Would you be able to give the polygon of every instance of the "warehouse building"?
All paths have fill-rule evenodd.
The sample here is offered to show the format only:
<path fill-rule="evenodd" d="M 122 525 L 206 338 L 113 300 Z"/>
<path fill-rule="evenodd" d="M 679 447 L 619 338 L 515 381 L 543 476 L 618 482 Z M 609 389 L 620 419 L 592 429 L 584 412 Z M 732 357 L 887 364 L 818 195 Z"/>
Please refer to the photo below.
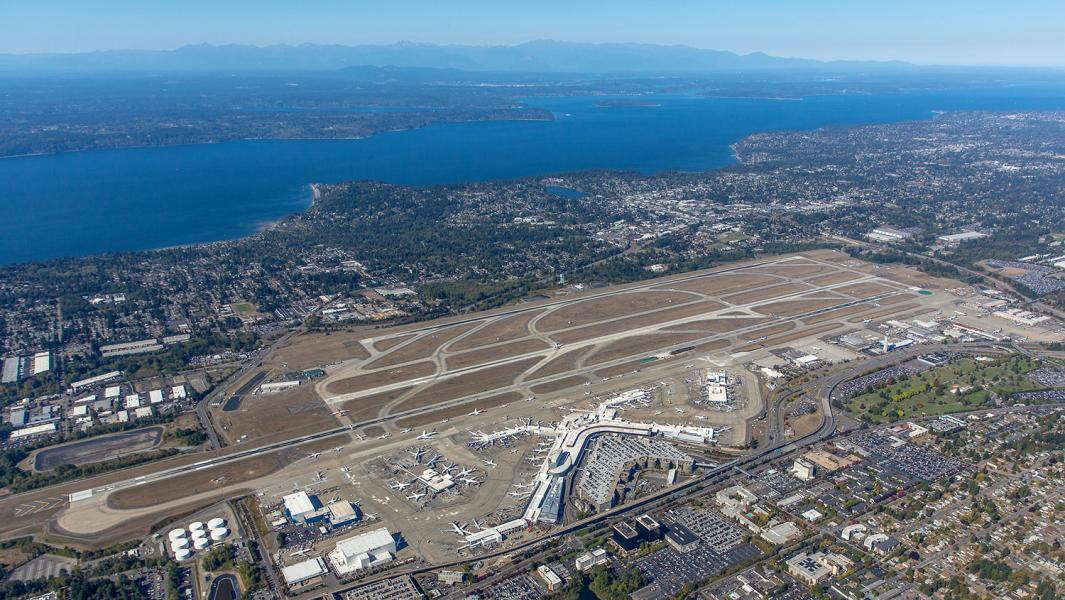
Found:
<path fill-rule="evenodd" d="M 385 527 L 370 532 L 355 536 L 338 542 L 335 549 L 328 554 L 328 560 L 339 576 L 343 577 L 359 570 L 393 561 L 396 550 L 395 540 Z"/>
<path fill-rule="evenodd" d="M 287 587 L 292 592 L 297 593 L 302 590 L 313 588 L 323 583 L 323 577 L 327 571 L 325 563 L 322 558 L 317 557 L 282 568 L 281 571 Z"/>

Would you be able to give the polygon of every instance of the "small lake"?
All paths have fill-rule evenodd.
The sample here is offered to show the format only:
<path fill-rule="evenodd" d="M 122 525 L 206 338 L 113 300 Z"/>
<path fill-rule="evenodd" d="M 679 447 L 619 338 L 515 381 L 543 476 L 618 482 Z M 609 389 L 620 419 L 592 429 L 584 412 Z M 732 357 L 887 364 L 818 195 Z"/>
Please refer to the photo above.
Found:
<path fill-rule="evenodd" d="M 981 109 L 1002 110 L 1065 109 L 1065 87 L 1017 86 L 992 89 L 920 91 L 897 94 L 821 96 L 795 100 L 653 96 L 654 107 L 625 104 L 600 106 L 601 98 L 535 98 L 527 103 L 552 110 L 557 120 L 442 124 L 411 131 L 386 133 L 360 140 L 326 141 L 246 141 L 174 147 L 107 150 L 0 159 L 0 264 L 118 251 L 147 249 L 243 237 L 282 217 L 303 210 L 311 203 L 310 183 L 368 179 L 418 185 L 545 175 L 585 169 L 620 169 L 651 173 L 673 170 L 698 171 L 726 166 L 735 160 L 729 145 L 754 132 L 811 129 L 834 124 L 880 123 L 931 117 L 935 110 Z"/>

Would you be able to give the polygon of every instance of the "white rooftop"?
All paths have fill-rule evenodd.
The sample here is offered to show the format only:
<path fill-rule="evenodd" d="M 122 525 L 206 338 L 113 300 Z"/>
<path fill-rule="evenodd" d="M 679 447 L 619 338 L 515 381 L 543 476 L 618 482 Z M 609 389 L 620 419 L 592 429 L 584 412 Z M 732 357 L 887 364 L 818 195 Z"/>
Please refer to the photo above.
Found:
<path fill-rule="evenodd" d="M 282 568 L 282 574 L 287 584 L 294 584 L 324 574 L 326 570 L 325 564 L 322 558 L 317 557 Z"/>
<path fill-rule="evenodd" d="M 292 493 L 283 497 L 283 502 L 290 515 L 295 516 L 315 511 L 315 508 L 308 494 L 303 491 Z"/>

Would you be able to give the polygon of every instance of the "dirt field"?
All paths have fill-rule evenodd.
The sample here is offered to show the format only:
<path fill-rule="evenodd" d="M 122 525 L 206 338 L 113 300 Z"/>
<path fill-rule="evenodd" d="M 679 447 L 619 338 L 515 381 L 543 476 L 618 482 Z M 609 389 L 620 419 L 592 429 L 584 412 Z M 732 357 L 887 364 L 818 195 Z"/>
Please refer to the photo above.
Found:
<path fill-rule="evenodd" d="M 526 379 L 533 380 L 569 371 L 576 368 L 578 361 L 592 350 L 593 346 L 588 346 L 569 351 L 554 358 L 549 361 L 537 370 L 530 374 Z"/>
<path fill-rule="evenodd" d="M 687 293 L 664 291 L 640 291 L 599 298 L 594 298 L 564 307 L 548 315 L 538 322 L 537 326 L 540 331 L 550 332 L 595 323 L 607 319 L 615 318 L 655 309 L 666 308 L 673 304 L 690 302 L 699 298 Z"/>
<path fill-rule="evenodd" d="M 706 342 L 695 346 L 694 352 L 701 353 L 712 352 L 730 346 L 730 342 L 727 340 L 713 340 L 715 341 Z"/>
<path fill-rule="evenodd" d="M 723 300 L 729 304 L 738 305 L 745 305 L 754 302 L 766 300 L 813 289 L 812 287 L 805 284 L 795 283 L 787 283 L 761 289 L 748 291 L 724 297 Z"/>
<path fill-rule="evenodd" d="M 754 340 L 762 337 L 769 336 L 791 330 L 796 326 L 794 322 L 786 322 L 762 328 L 742 335 L 742 339 L 749 340 Z"/>
<path fill-rule="evenodd" d="M 704 337 L 703 333 L 690 333 L 686 334 L 674 333 L 662 333 L 627 337 L 613 342 L 603 347 L 585 361 L 587 365 L 596 365 L 626 357 L 632 356 L 641 357 L 652 353 L 662 348 L 679 344 Z"/>
<path fill-rule="evenodd" d="M 650 314 L 620 319 L 616 321 L 594 324 L 566 331 L 551 334 L 552 339 L 561 343 L 571 343 L 617 333 L 683 318 L 689 317 L 720 309 L 724 306 L 714 301 L 703 301 L 684 306 L 668 308 Z"/>
<path fill-rule="evenodd" d="M 285 439 L 338 426 L 338 422 L 328 406 L 318 398 L 312 385 L 306 384 L 275 394 L 248 396 L 237 411 L 228 412 L 214 411 L 215 423 L 222 429 L 222 433 L 230 443 L 234 443 L 243 436 L 257 440 Z"/>
<path fill-rule="evenodd" d="M 869 311 L 872 305 L 864 304 L 860 304 L 839 309 L 804 318 L 803 322 L 807 324 L 814 324 L 836 319 L 841 319 L 848 316 Z"/>
<path fill-rule="evenodd" d="M 534 358 L 471 372 L 438 382 L 418 392 L 395 407 L 393 412 L 400 412 L 483 392 L 510 385 L 519 374 L 539 361 Z"/>
<path fill-rule="evenodd" d="M 716 295 L 752 287 L 770 284 L 780 280 L 769 275 L 750 273 L 731 273 L 720 275 L 713 275 L 702 278 L 676 284 L 662 284 L 655 289 L 671 289 L 692 291 L 712 295 Z"/>
<path fill-rule="evenodd" d="M 550 347 L 547 343 L 537 339 L 527 339 L 498 346 L 494 346 L 468 352 L 454 356 L 449 356 L 445 362 L 447 369 L 451 371 L 521 355 L 540 350 L 544 350 Z"/>
<path fill-rule="evenodd" d="M 268 365 L 280 367 L 280 363 L 285 363 L 288 370 L 302 370 L 341 360 L 360 359 L 369 357 L 369 353 L 359 340 L 367 335 L 363 330 L 354 332 L 333 332 L 328 335 L 321 333 L 311 333 L 295 336 L 287 341 L 276 353 L 272 353 Z"/>
<path fill-rule="evenodd" d="M 750 270 L 752 271 L 761 272 L 795 278 L 802 278 L 829 272 L 834 271 L 834 267 L 812 263 L 803 263 L 796 261 L 769 266 L 757 267 Z"/>
<path fill-rule="evenodd" d="M 409 340 L 414 337 L 414 334 L 409 334 L 380 340 L 373 342 L 373 347 L 379 351 L 386 351 L 400 344 Z"/>
<path fill-rule="evenodd" d="M 397 381 L 422 377 L 433 374 L 436 370 L 436 366 L 432 362 L 426 361 L 352 377 L 333 381 L 327 384 L 326 391 L 331 394 L 344 394 L 369 389 Z"/>
<path fill-rule="evenodd" d="M 857 323 L 867 319 L 878 319 L 882 317 L 895 315 L 904 311 L 919 307 L 915 304 L 904 304 L 904 305 L 878 310 L 874 312 L 867 313 L 859 317 L 855 317 L 847 320 L 850 323 Z"/>
<path fill-rule="evenodd" d="M 365 366 L 369 368 L 379 368 L 413 361 L 430 357 L 440 346 L 476 326 L 476 323 L 464 323 L 424 335 L 405 346 L 398 348 L 382 357 L 377 359 Z"/>
<path fill-rule="evenodd" d="M 858 299 L 867 298 L 892 291 L 895 289 L 877 283 L 869 282 L 865 282 L 837 288 L 836 291 Z"/>
<path fill-rule="evenodd" d="M 459 405 L 396 420 L 396 425 L 400 427 L 421 427 L 442 422 L 443 420 L 466 415 L 475 407 L 485 411 L 496 407 L 518 401 L 523 397 L 519 392 L 510 392 L 479 400 L 468 404 Z"/>
<path fill-rule="evenodd" d="M 539 394 L 547 394 L 573 387 L 581 386 L 589 380 L 585 377 L 581 376 L 573 376 L 534 386 L 529 389 L 534 393 Z"/>
<path fill-rule="evenodd" d="M 403 388 L 379 393 L 349 401 L 342 404 L 342 409 L 348 411 L 347 417 L 354 422 L 360 422 L 377 417 L 380 410 L 383 406 L 393 401 L 414 388 L 414 386 L 409 386 Z"/>
<path fill-rule="evenodd" d="M 819 276 L 806 280 L 809 283 L 818 287 L 832 285 L 849 281 L 859 278 L 862 275 L 847 271 L 842 271 Z"/>
<path fill-rule="evenodd" d="M 663 331 L 701 331 L 709 333 L 724 333 L 748 327 L 767 321 L 768 319 L 764 317 L 741 317 L 739 318 L 723 318 L 703 320 L 670 326 L 663 328 Z"/>
<path fill-rule="evenodd" d="M 528 324 L 530 320 L 543 313 L 543 310 L 517 314 L 494 321 L 483 328 L 451 345 L 447 350 L 455 352 L 477 348 L 489 344 L 520 339 L 529 335 Z"/>
<path fill-rule="evenodd" d="M 808 414 L 792 419 L 789 423 L 794 432 L 794 437 L 802 437 L 816 430 L 822 424 L 822 415 L 818 412 Z"/>
<path fill-rule="evenodd" d="M 757 307 L 754 311 L 764 314 L 768 314 L 789 317 L 815 310 L 841 304 L 841 299 L 804 299 L 790 300 L 771 303 Z"/>
<path fill-rule="evenodd" d="M 369 437 L 378 437 L 385 433 L 385 429 L 379 425 L 371 425 L 361 430 L 362 435 Z"/>

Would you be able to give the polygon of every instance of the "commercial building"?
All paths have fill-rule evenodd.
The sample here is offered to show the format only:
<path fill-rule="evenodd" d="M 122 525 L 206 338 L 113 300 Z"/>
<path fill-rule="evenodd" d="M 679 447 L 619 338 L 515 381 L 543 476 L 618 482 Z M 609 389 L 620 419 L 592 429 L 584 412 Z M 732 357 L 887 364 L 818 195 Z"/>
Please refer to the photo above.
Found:
<path fill-rule="evenodd" d="M 887 242 L 897 242 L 907 240 L 911 238 L 920 231 L 919 228 L 910 228 L 902 229 L 887 225 L 874 228 L 871 232 L 867 234 L 867 237 L 876 241 Z"/>
<path fill-rule="evenodd" d="M 787 561 L 788 570 L 791 575 L 808 585 L 817 585 L 832 576 L 838 576 L 853 566 L 853 562 L 840 554 L 817 552 L 812 554 L 802 553 L 798 554 Z"/>
<path fill-rule="evenodd" d="M 611 538 L 614 544 L 623 552 L 630 552 L 639 548 L 642 541 L 638 532 L 632 526 L 625 522 L 619 522 L 612 527 Z"/>
<path fill-rule="evenodd" d="M 699 542 L 699 538 L 690 529 L 679 523 L 672 523 L 665 535 L 665 541 L 676 550 L 680 552 L 688 552 L 696 548 Z"/>
<path fill-rule="evenodd" d="M 807 481 L 811 480 L 815 477 L 816 469 L 814 464 L 800 458 L 793 461 L 792 472 L 795 476 L 795 477 L 803 481 Z"/>
<path fill-rule="evenodd" d="M 972 231 L 960 232 L 962 233 L 938 236 L 937 241 L 948 246 L 956 246 L 963 242 L 980 239 L 988 237 L 988 234 Z"/>
<path fill-rule="evenodd" d="M 549 592 L 554 592 L 561 588 L 563 581 L 548 565 L 541 565 L 536 570 L 537 573 L 544 582 L 546 587 Z"/>
<path fill-rule="evenodd" d="M 596 566 L 608 563 L 609 559 L 606 549 L 599 548 L 577 557 L 575 561 L 575 567 L 582 572 L 587 571 Z"/>
<path fill-rule="evenodd" d="M 348 538 L 337 543 L 335 549 L 328 554 L 328 560 L 339 576 L 345 576 L 358 570 L 386 563 L 393 560 L 396 549 L 395 540 L 385 527 L 373 531 Z"/>

